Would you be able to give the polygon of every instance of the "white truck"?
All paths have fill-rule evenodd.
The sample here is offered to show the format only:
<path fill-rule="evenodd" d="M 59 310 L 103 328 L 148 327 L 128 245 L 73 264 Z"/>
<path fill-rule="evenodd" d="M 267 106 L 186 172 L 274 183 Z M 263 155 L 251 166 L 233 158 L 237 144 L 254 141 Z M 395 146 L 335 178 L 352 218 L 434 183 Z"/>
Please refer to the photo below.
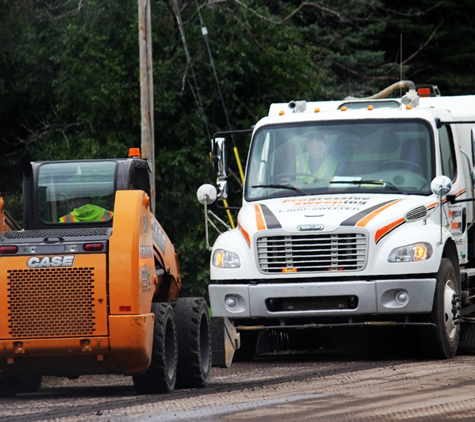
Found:
<path fill-rule="evenodd" d="M 437 358 L 453 358 L 462 342 L 465 349 L 475 349 L 475 325 L 471 325 L 475 306 L 475 259 L 474 164 L 475 96 L 448 97 L 420 95 L 411 81 L 400 81 L 373 97 L 319 102 L 295 101 L 270 105 L 269 114 L 253 127 L 243 186 L 243 200 L 237 219 L 237 227 L 219 235 L 211 249 L 209 294 L 213 316 L 227 317 L 241 334 L 241 359 L 250 359 L 255 353 L 258 331 L 280 332 L 307 345 L 317 345 L 330 333 L 344 332 L 343 341 L 352 330 L 362 336 L 361 326 L 405 327 L 425 355 Z M 203 185 L 198 191 L 198 199 L 207 207 L 217 199 L 227 198 L 226 132 L 215 134 L 212 141 L 215 183 Z M 319 140 L 317 164 L 312 167 L 311 140 Z M 408 90 L 401 99 L 386 97 L 397 89 Z"/>

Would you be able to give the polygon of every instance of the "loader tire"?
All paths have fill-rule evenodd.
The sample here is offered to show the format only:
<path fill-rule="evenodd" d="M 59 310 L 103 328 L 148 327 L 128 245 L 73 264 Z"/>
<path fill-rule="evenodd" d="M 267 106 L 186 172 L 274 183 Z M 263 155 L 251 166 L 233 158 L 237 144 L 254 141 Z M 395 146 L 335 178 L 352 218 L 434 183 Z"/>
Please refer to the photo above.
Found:
<path fill-rule="evenodd" d="M 4 379 L 0 379 L 0 398 L 13 397 L 14 397 L 18 394 L 20 386 L 20 382 L 18 378 L 6 378 Z"/>
<path fill-rule="evenodd" d="M 23 378 L 20 380 L 19 387 L 19 393 L 33 393 L 38 392 L 41 386 L 42 381 L 42 377 L 40 376 L 33 376 L 31 377 Z"/>
<path fill-rule="evenodd" d="M 203 298 L 179 298 L 171 302 L 175 315 L 178 343 L 178 358 L 177 381 L 177 387 L 184 388 L 202 388 L 207 386 L 210 378 L 212 363 L 212 351 L 209 314 L 206 302 Z"/>
<path fill-rule="evenodd" d="M 455 325 L 457 300 L 456 299 L 460 294 L 460 289 L 456 277 L 452 262 L 447 258 L 443 258 L 438 272 L 436 276 L 437 281 L 433 309 L 430 315 L 430 320 L 435 326 L 428 329 L 424 329 L 420 337 L 423 353 L 426 357 L 438 359 L 449 359 L 454 357 L 458 348 L 460 332 L 460 325 Z"/>
<path fill-rule="evenodd" d="M 140 394 L 145 394 L 168 393 L 174 389 L 176 381 L 178 354 L 177 338 L 174 314 L 172 307 L 167 303 L 152 303 L 152 312 L 155 316 L 153 335 L 153 342 L 151 362 L 150 366 L 146 372 L 141 375 L 133 376 L 133 380 L 136 391 Z"/>

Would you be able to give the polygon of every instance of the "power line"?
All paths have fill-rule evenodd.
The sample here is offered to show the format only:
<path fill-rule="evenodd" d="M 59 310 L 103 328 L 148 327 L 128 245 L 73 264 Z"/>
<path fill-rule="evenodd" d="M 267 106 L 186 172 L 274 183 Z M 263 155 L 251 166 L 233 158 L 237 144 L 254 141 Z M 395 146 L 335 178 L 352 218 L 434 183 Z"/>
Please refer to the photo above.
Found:
<path fill-rule="evenodd" d="M 202 33 L 205 41 L 211 65 L 216 83 L 222 105 L 225 117 L 229 131 L 232 131 L 225 103 L 216 69 L 214 63 L 213 55 L 212 54 L 208 39 L 208 31 L 204 23 L 197 0 L 195 0 L 197 10 L 200 21 Z M 233 134 L 231 134 L 231 139 L 233 144 L 233 148 L 241 179 L 241 183 L 244 183 L 244 174 L 241 162 Z"/>
<path fill-rule="evenodd" d="M 197 81 L 196 75 L 194 71 L 193 62 L 188 47 L 184 30 L 183 26 L 183 22 L 181 16 L 177 2 L 177 0 L 174 1 L 175 9 L 175 15 L 177 20 L 185 51 L 186 56 L 189 64 L 190 64 L 191 72 L 194 83 L 194 87 L 196 91 L 196 94 L 198 102 L 198 106 L 202 113 L 203 119 L 207 133 L 208 139 L 211 139 L 211 135 L 201 99 L 200 90 Z"/>
<path fill-rule="evenodd" d="M 220 86 L 220 85 L 214 62 L 213 56 L 210 47 L 208 39 L 208 31 L 203 21 L 198 2 L 199 1 L 195 0 L 195 2 L 200 21 L 202 34 L 204 38 L 206 44 L 209 57 L 214 76 L 217 86 L 222 105 L 224 112 L 228 128 L 231 132 L 231 126 L 230 124 L 226 107 Z M 234 145 L 234 138 L 233 143 Z"/>

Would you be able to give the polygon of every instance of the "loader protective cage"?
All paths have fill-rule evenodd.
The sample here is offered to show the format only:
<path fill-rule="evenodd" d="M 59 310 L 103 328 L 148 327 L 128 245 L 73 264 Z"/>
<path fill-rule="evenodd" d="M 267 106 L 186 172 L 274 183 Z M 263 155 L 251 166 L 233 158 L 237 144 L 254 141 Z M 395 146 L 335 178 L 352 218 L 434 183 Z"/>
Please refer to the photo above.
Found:
<path fill-rule="evenodd" d="M 50 229 L 54 227 L 63 228 L 80 225 L 96 225 L 112 226 L 112 220 L 85 222 L 59 222 L 60 218 L 72 211 L 74 207 L 88 203 L 113 213 L 114 209 L 115 192 L 119 190 L 144 190 L 150 197 L 151 175 L 150 167 L 145 159 L 135 158 L 115 159 L 47 162 L 33 162 L 25 164 L 23 168 L 24 188 L 24 224 L 26 230 L 37 229 Z"/>

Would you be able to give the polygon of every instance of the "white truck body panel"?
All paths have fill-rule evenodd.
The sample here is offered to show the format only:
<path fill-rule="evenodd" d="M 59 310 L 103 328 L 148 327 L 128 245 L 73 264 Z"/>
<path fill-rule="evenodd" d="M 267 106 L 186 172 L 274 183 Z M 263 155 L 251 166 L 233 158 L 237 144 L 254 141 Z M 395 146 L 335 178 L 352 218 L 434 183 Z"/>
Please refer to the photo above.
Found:
<path fill-rule="evenodd" d="M 469 241 L 470 224 L 474 221 L 474 202 L 451 202 L 444 196 L 440 208 L 439 197 L 430 190 L 431 180 L 449 170 L 453 172 L 452 185 L 449 195 L 463 201 L 474 197 L 472 177 L 474 156 L 470 129 L 475 123 L 448 125 L 452 121 L 475 121 L 475 96 L 420 98 L 419 106 L 351 109 L 351 101 L 303 102 L 271 104 L 268 115 L 255 124 L 246 170 L 245 190 L 237 227 L 220 235 L 213 246 L 209 292 L 213 316 L 227 316 L 238 324 L 246 319 L 277 320 L 284 324 L 293 318 L 306 318 L 318 324 L 320 318 L 332 317 L 336 321 L 351 321 L 353 316 L 380 317 L 404 316 L 407 323 L 413 315 L 428 314 L 432 311 L 437 282 L 436 275 L 450 245 L 455 245 L 457 265 L 456 272 L 475 265 L 469 261 L 470 248 Z M 347 165 L 323 182 L 315 180 L 309 185 L 297 184 L 298 174 L 292 174 L 296 181 L 278 181 L 279 169 L 287 162 L 294 165 L 296 152 L 288 139 L 293 127 L 297 138 L 306 135 L 304 130 L 317 128 L 328 139 L 327 144 L 338 158 L 338 165 Z M 384 170 L 385 160 L 397 163 L 407 160 L 390 158 L 402 156 L 407 150 L 405 141 L 416 142 L 414 134 L 424 138 L 424 152 L 419 169 Z M 392 252 L 407 245 L 419 244 L 430 245 L 431 257 L 410 262 L 389 262 Z M 212 258 L 217 251 L 227 251 L 239 257 L 240 266 L 231 268 L 216 266 Z M 385 128 L 392 128 L 397 140 L 389 143 L 381 131 L 378 138 L 371 138 L 369 129 L 379 124 Z M 338 151 L 340 130 L 359 137 L 349 148 Z M 452 144 L 451 163 L 447 162 L 446 145 Z M 298 190 L 274 186 L 291 183 Z M 446 127 L 451 141 L 443 141 Z M 382 167 L 370 168 L 380 158 Z M 356 182 L 368 179 L 375 185 Z M 344 104 L 350 104 L 346 111 L 338 108 Z M 383 188 L 379 192 L 376 181 L 381 181 Z M 279 148 L 287 144 L 287 149 L 279 154 Z M 302 148 L 296 139 L 294 148 Z M 273 300 L 280 301 L 278 306 L 273 305 Z M 377 104 L 387 100 L 373 100 Z M 347 186 L 344 180 L 353 180 Z"/>

